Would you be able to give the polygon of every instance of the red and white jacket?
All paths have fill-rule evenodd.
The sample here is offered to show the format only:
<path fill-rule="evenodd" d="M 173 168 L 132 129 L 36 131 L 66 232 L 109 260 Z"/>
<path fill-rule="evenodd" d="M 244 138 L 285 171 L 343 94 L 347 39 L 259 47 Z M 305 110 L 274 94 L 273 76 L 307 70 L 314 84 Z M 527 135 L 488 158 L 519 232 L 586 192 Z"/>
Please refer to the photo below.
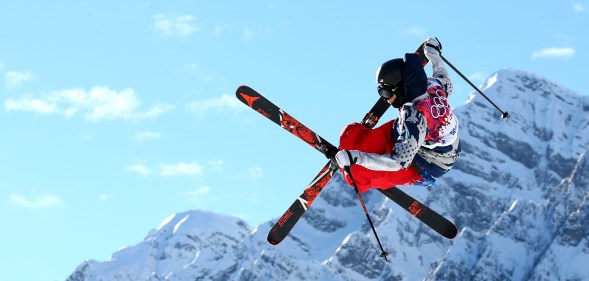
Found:
<path fill-rule="evenodd" d="M 391 142 L 395 142 L 391 154 L 384 154 L 360 152 L 356 163 L 370 170 L 379 171 L 398 171 L 402 169 L 406 169 L 412 165 L 418 165 L 430 177 L 437 178 L 444 174 L 452 168 L 461 151 L 458 134 L 459 126 L 459 121 L 452 111 L 447 101 L 452 89 L 452 85 L 442 61 L 439 57 L 429 58 L 434 70 L 433 78 L 428 78 L 427 92 L 402 105 L 399 110 L 399 117 L 393 124 Z"/>

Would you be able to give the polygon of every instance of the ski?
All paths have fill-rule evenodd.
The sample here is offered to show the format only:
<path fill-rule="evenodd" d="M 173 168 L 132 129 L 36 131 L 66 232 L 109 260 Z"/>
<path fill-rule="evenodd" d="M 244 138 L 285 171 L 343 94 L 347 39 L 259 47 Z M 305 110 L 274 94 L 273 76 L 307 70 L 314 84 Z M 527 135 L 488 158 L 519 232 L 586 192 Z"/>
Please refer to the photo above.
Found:
<path fill-rule="evenodd" d="M 254 110 L 267 118 L 319 151 L 329 158 L 330 153 L 337 153 L 337 148 L 329 143 L 320 136 L 311 130 L 277 106 L 273 103 L 251 88 L 247 86 L 241 86 L 236 90 L 236 95 L 239 100 Z"/>
<path fill-rule="evenodd" d="M 324 166 L 299 197 L 291 205 L 287 210 L 280 218 L 270 231 L 267 239 L 270 244 L 277 245 L 285 238 L 295 225 L 332 177 L 337 170 L 337 166 L 330 166 L 332 162 L 328 162 Z M 380 118 L 386 112 L 390 105 L 379 98 L 373 107 L 364 117 L 360 123 L 370 128 L 374 127 L 378 122 Z M 428 61 L 424 53 L 424 43 L 414 52 L 422 58 L 422 66 L 427 65 Z M 332 151 L 325 154 L 329 159 L 329 153 L 335 153 Z"/>
<path fill-rule="evenodd" d="M 284 111 L 257 92 L 249 87 L 245 86 L 240 86 L 236 92 L 238 99 L 253 109 L 282 127 L 321 152 L 328 158 L 337 148 Z M 329 180 L 337 168 L 328 164 L 313 181 L 308 189 L 309 193 L 304 193 L 296 200 L 282 217 L 277 222 L 268 235 L 268 239 L 269 243 L 276 245 L 282 241 L 287 235 L 317 196 L 321 190 Z M 399 189 L 393 188 L 380 191 L 394 202 L 398 204 L 441 235 L 450 239 L 454 238 L 457 231 L 455 225 L 426 206 L 405 193 Z M 452 234 L 452 229 L 455 229 L 454 234 Z"/>
<path fill-rule="evenodd" d="M 400 206 L 429 227 L 444 237 L 450 239 L 454 239 L 458 233 L 457 227 L 450 221 L 438 213 L 416 199 L 412 197 L 396 187 L 392 187 L 387 189 L 377 189 L 382 193 L 398 205 Z"/>

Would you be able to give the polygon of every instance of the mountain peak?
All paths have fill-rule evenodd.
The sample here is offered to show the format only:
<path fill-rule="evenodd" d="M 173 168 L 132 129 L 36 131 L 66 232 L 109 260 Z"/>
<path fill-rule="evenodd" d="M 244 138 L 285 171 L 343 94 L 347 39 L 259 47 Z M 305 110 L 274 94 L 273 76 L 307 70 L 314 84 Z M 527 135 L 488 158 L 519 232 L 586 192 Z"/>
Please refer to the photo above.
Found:
<path fill-rule="evenodd" d="M 157 236 L 165 234 L 176 234 L 180 235 L 189 233 L 192 234 L 206 235 L 214 232 L 221 231 L 225 233 L 229 232 L 233 236 L 237 236 L 244 231 L 249 232 L 250 228 L 245 221 L 231 216 L 215 213 L 195 210 L 174 214 L 165 219 L 156 230 L 152 231 L 148 236 Z"/>
<path fill-rule="evenodd" d="M 116 252 L 109 261 L 99 262 L 92 260 L 86 261 L 66 280 L 71 281 L 94 280 L 182 280 L 183 276 L 210 276 L 209 271 L 202 272 L 194 265 L 198 264 L 207 268 L 216 267 L 219 271 L 218 280 L 227 280 L 224 276 L 226 270 L 233 271 L 234 263 L 218 263 L 226 256 L 237 256 L 241 254 L 238 246 L 252 231 L 243 220 L 234 217 L 203 211 L 195 210 L 172 215 L 165 219 L 156 230 L 152 230 L 147 236 L 144 241 L 136 245 L 124 248 Z M 94 272 L 100 272 L 99 276 L 95 276 Z"/>
<path fill-rule="evenodd" d="M 573 99 L 582 97 L 577 93 L 548 79 L 536 74 L 512 68 L 504 68 L 494 73 L 484 81 L 481 87 L 482 91 L 489 96 L 495 95 L 499 98 L 508 99 L 516 98 L 523 99 L 535 99 L 539 97 L 554 98 L 570 101 Z"/>

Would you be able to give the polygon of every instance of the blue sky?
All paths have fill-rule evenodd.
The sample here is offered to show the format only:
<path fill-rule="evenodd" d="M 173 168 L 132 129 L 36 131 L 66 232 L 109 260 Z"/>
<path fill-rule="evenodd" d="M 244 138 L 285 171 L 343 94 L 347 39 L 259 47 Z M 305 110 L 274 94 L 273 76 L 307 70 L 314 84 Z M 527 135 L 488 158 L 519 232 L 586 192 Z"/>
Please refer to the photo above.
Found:
<path fill-rule="evenodd" d="M 3 1 L 0 11 L 0 208 L 3 276 L 7 280 L 63 280 L 85 259 L 107 260 L 116 249 L 139 242 L 169 214 L 197 208 L 241 217 L 253 226 L 281 215 L 326 162 L 320 154 L 238 102 L 234 97 L 235 88 L 244 84 L 254 87 L 334 144 L 345 124 L 359 120 L 377 99 L 374 74 L 380 63 L 414 50 L 427 37 L 436 36 L 443 42 L 443 54 L 477 85 L 498 69 L 510 67 L 539 74 L 583 94 L 588 94 L 585 80 L 588 58 L 589 1 L 461 1 L 440 5 L 438 1 L 357 1 L 353 2 L 303 1 L 24 1 Z M 472 90 L 452 72 L 455 84 L 452 106 L 462 105 Z"/>

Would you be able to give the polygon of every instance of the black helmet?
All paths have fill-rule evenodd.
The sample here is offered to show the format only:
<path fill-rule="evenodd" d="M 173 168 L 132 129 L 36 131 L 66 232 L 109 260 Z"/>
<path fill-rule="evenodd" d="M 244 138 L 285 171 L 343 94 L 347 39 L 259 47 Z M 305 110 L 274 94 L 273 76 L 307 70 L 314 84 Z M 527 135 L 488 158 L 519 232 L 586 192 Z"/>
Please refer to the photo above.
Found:
<path fill-rule="evenodd" d="M 397 86 L 402 80 L 401 71 L 403 67 L 404 62 L 402 58 L 396 58 L 398 59 L 393 59 L 383 63 L 377 71 L 376 80 L 377 83 L 384 83 L 393 86 Z"/>
<path fill-rule="evenodd" d="M 397 96 L 393 102 L 392 106 L 399 108 L 403 104 L 405 99 L 403 93 L 402 74 L 402 70 L 404 65 L 404 61 L 402 58 L 398 58 L 387 61 L 381 65 L 376 74 L 376 82 L 379 83 L 378 92 L 382 98 L 387 99 L 391 98 L 393 94 Z"/>

